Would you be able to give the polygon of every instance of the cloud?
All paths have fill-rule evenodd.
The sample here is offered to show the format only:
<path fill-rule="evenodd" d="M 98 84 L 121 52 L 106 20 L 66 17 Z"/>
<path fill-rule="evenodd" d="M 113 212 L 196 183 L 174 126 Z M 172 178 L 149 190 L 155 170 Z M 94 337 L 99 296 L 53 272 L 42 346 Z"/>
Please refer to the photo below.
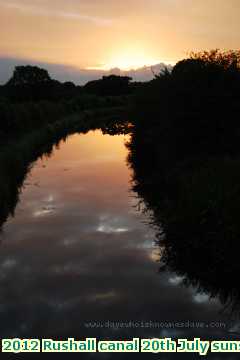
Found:
<path fill-rule="evenodd" d="M 171 276 L 169 279 L 169 283 L 174 286 L 178 286 L 183 282 L 184 278 L 180 276 L 174 275 L 176 276 Z"/>
<path fill-rule="evenodd" d="M 148 81 L 152 79 L 154 74 L 158 74 L 166 65 L 163 63 L 157 64 L 151 67 L 145 67 L 135 70 L 123 71 L 117 68 L 109 70 L 94 70 L 82 69 L 72 66 L 61 64 L 48 63 L 44 62 L 27 59 L 16 58 L 6 57 L 0 57 L 0 84 L 4 84 L 8 81 L 12 74 L 15 66 L 20 65 L 33 65 L 38 66 L 44 68 L 49 71 L 50 76 L 53 78 L 63 82 L 66 81 L 71 81 L 79 85 L 83 85 L 89 81 L 101 78 L 103 76 L 112 74 L 128 76 L 132 77 L 134 81 Z"/>
<path fill-rule="evenodd" d="M 102 215 L 104 216 L 100 216 L 100 222 L 96 229 L 98 233 L 99 232 L 108 234 L 115 233 L 121 233 L 128 232 L 130 229 L 126 226 L 124 218 L 115 217 L 113 218 L 112 216 L 110 217 L 106 215 Z"/>
<path fill-rule="evenodd" d="M 100 232 L 109 234 L 114 233 L 121 233 L 129 231 L 129 229 L 127 228 L 117 228 L 102 224 L 97 227 L 97 231 Z"/>
<path fill-rule="evenodd" d="M 200 304 L 204 303 L 208 303 L 210 299 L 208 295 L 203 293 L 204 294 L 198 293 L 195 295 L 194 295 L 193 299 L 196 303 Z"/>
<path fill-rule="evenodd" d="M 26 4 L 23 4 L 19 2 L 13 2 L 11 1 L 7 3 L 0 1 L 0 5 L 1 5 L 9 9 L 17 10 L 21 12 L 27 13 L 32 15 L 43 16 L 57 17 L 74 20 L 81 21 L 85 21 L 93 23 L 98 26 L 108 26 L 112 25 L 113 21 L 111 19 L 107 19 L 100 17 L 90 15 L 72 11 L 72 12 L 54 9 L 55 10 L 42 6 L 31 5 L 24 3 Z"/>

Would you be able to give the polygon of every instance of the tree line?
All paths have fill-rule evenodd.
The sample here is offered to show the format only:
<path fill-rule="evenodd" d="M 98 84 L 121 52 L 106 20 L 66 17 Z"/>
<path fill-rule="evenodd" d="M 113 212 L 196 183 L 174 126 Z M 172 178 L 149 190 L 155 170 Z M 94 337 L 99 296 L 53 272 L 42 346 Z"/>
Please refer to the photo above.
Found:
<path fill-rule="evenodd" d="M 45 125 L 53 123 L 61 117 L 91 109 L 107 108 L 114 107 L 122 107 L 126 104 L 127 98 L 132 91 L 129 77 L 124 77 L 112 75 L 103 77 L 102 79 L 90 82 L 83 86 L 78 86 L 71 82 L 66 82 L 62 83 L 51 78 L 47 70 L 34 66 L 17 66 L 14 71 L 12 76 L 6 84 L 0 87 L 0 139 L 9 136 L 14 136 L 18 134 L 33 130 Z"/>

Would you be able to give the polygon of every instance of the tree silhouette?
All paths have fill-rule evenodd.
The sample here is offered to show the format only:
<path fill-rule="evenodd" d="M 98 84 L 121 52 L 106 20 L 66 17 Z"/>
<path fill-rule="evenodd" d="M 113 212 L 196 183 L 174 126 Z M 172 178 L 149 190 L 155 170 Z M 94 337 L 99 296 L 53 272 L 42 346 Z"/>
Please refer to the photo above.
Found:
<path fill-rule="evenodd" d="M 84 87 L 84 90 L 89 93 L 103 96 L 110 95 L 116 96 L 121 95 L 128 94 L 130 91 L 130 82 L 132 78 L 126 76 L 122 76 L 111 75 L 107 76 L 103 76 L 102 79 L 91 81 L 87 83 Z"/>
<path fill-rule="evenodd" d="M 240 223 L 239 219 L 240 209 L 240 154 L 239 150 L 240 134 L 239 114 L 240 110 L 240 52 L 214 50 L 193 54 L 176 64 L 171 73 L 166 71 L 144 86 L 134 99 L 135 103 L 132 119 L 133 127 L 131 139 L 128 145 L 129 151 L 129 164 L 133 170 L 132 177 L 133 190 L 137 193 L 141 202 L 150 213 L 151 221 L 155 227 L 161 250 L 161 268 L 175 272 L 184 279 L 185 284 L 198 286 L 199 290 L 206 292 L 213 297 L 218 296 L 223 304 L 240 313 L 240 288 L 236 279 L 240 269 L 239 261 L 240 241 Z"/>
<path fill-rule="evenodd" d="M 16 66 L 13 75 L 11 79 L 9 80 L 8 85 L 14 86 L 25 85 L 35 85 L 47 82 L 51 80 L 47 70 L 34 66 L 26 65 L 28 66 Z"/>

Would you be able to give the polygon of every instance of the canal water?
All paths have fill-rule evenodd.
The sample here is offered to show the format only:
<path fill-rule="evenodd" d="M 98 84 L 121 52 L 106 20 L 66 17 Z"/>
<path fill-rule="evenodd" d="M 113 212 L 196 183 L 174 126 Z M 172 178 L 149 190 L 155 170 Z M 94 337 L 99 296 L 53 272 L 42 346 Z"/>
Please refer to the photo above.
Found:
<path fill-rule="evenodd" d="M 103 135 L 101 131 L 91 131 L 86 134 L 75 134 L 62 141 L 49 157 L 44 156 L 34 163 L 24 183 L 14 215 L 4 225 L 1 233 L 0 256 L 0 337 L 39 337 L 64 339 L 72 336 L 78 339 L 87 337 L 97 337 L 101 339 L 131 339 L 135 337 L 153 337 L 192 338 L 198 336 L 207 339 L 216 338 L 220 339 L 233 338 L 236 330 L 236 323 L 231 324 L 230 315 L 222 312 L 222 306 L 217 298 L 211 299 L 203 292 L 199 293 L 195 288 L 185 286 L 182 278 L 173 273 L 159 272 L 161 254 L 155 242 L 155 233 L 148 220 L 148 214 L 143 214 L 139 209 L 137 196 L 131 190 L 131 171 L 127 165 L 127 136 L 120 135 L 116 136 Z M 194 358 L 194 354 L 187 354 L 189 358 Z"/>

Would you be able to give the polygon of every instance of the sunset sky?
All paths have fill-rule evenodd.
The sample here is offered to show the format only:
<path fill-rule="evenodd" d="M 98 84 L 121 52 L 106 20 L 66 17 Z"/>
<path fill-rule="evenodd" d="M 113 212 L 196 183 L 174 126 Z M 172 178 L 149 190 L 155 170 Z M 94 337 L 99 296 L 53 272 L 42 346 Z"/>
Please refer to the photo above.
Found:
<path fill-rule="evenodd" d="M 182 58 L 190 51 L 214 48 L 229 49 L 238 49 L 240 42 L 240 0 L 234 0 L 82 0 L 0 0 L 0 22 L 1 26 L 0 45 L 0 58 L 19 58 L 57 64 L 69 65 L 84 69 L 106 69 L 117 67 L 126 69 L 135 68 L 160 62 L 173 63 Z"/>

